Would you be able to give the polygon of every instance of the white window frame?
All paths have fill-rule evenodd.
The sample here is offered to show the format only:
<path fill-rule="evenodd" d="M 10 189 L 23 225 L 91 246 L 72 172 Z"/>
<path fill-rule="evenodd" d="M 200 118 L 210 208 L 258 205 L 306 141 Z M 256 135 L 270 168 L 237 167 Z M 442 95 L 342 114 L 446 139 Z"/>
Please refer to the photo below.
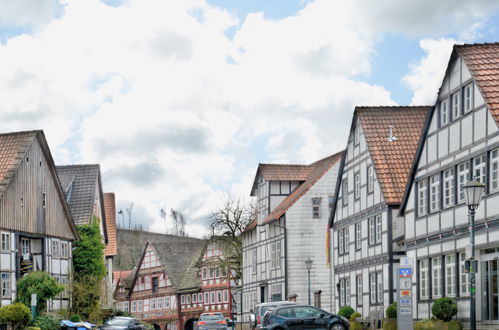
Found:
<path fill-rule="evenodd" d="M 376 244 L 376 234 L 375 229 L 376 231 L 375 219 L 374 217 L 370 217 L 368 220 L 368 227 L 369 241 L 369 245 L 373 245 Z"/>
<path fill-rule="evenodd" d="M 428 180 L 424 179 L 418 182 L 417 183 L 417 190 L 418 212 L 418 216 L 422 216 L 427 214 L 427 195 L 428 191 L 427 186 L 427 181 Z"/>
<path fill-rule="evenodd" d="M 356 249 L 361 249 L 361 240 L 362 236 L 361 227 L 361 222 L 359 222 L 355 224 L 355 245 Z"/>
<path fill-rule="evenodd" d="M 11 247 L 11 237 L 9 232 L 1 232 L 1 251 L 4 252 L 10 252 L 11 250 L 10 245 Z"/>
<path fill-rule="evenodd" d="M 467 85 L 464 88 L 463 95 L 464 93 L 464 101 L 463 103 L 464 113 L 470 112 L 473 108 L 473 84 L 471 83 Z"/>
<path fill-rule="evenodd" d="M 487 184 L 487 175 L 486 166 L 487 154 L 483 154 L 478 156 L 473 159 L 473 179 L 478 181 L 484 184 Z"/>
<path fill-rule="evenodd" d="M 137 311 L 137 301 L 132 301 L 131 308 L 131 312 L 133 313 Z"/>
<path fill-rule="evenodd" d="M 439 210 L 440 208 L 440 174 L 436 174 L 436 175 L 431 176 L 429 180 L 430 182 L 430 212 L 434 212 Z"/>
<path fill-rule="evenodd" d="M 374 190 L 374 169 L 373 165 L 369 165 L 367 169 L 367 193 L 372 193 Z"/>
<path fill-rule="evenodd" d="M 443 126 L 444 126 L 450 122 L 450 113 L 448 103 L 448 99 L 443 99 L 445 100 L 440 101 L 439 105 L 440 115 L 440 125 Z"/>
<path fill-rule="evenodd" d="M 11 295 L 11 273 L 6 272 L 2 272 L 1 274 L 0 272 L 1 282 L 1 290 L 2 290 L 1 294 L 2 298 L 12 298 Z"/>
<path fill-rule="evenodd" d="M 432 298 L 438 298 L 442 297 L 442 261 L 441 257 L 435 257 L 431 259 L 432 281 Z"/>
<path fill-rule="evenodd" d="M 370 301 L 371 305 L 375 305 L 377 302 L 377 296 L 376 292 L 377 286 L 376 277 L 376 273 L 373 273 L 369 274 L 370 293 Z"/>
<path fill-rule="evenodd" d="M 356 276 L 356 300 L 357 298 L 356 305 L 358 306 L 362 306 L 363 304 L 363 290 L 362 281 L 362 277 L 363 276 L 360 275 Z"/>
<path fill-rule="evenodd" d="M 456 295 L 456 256 L 453 254 L 449 255 L 445 255 L 444 257 L 445 263 L 445 280 L 446 292 L 446 296 L 451 297 L 455 297 Z"/>
<path fill-rule="evenodd" d="M 377 303 L 382 303 L 384 299 L 383 300 L 384 291 L 383 286 L 384 288 L 383 281 L 383 274 L 382 272 L 378 272 L 377 274 L 376 272 L 377 286 Z"/>
<path fill-rule="evenodd" d="M 340 307 L 346 306 L 345 305 L 346 298 L 345 289 L 345 278 L 341 278 L 339 284 L 340 282 L 340 297 L 339 301 Z"/>
<path fill-rule="evenodd" d="M 451 97 L 452 107 L 452 119 L 454 120 L 460 117 L 461 113 L 460 100 L 460 91 L 453 93 Z"/>
<path fill-rule="evenodd" d="M 464 190 L 464 188 L 463 190 L 465 184 L 470 181 L 470 163 L 471 162 L 467 161 L 457 165 L 457 170 L 458 174 L 457 178 L 458 182 L 458 203 L 463 202 L 465 201 Z"/>
<path fill-rule="evenodd" d="M 381 243 L 382 239 L 382 217 L 381 215 L 377 215 L 375 216 L 376 230 L 376 244 L 379 243 Z"/>
<path fill-rule="evenodd" d="M 342 198 L 343 206 L 347 206 L 348 204 L 348 180 L 349 179 L 345 178 L 342 183 Z"/>
<path fill-rule="evenodd" d="M 360 188 L 361 184 L 360 179 L 360 173 L 355 173 L 354 176 L 354 198 L 357 199 L 355 200 L 360 199 Z"/>
<path fill-rule="evenodd" d="M 470 288 L 470 283 L 469 274 L 465 272 L 465 263 L 466 257 L 465 253 L 459 253 L 459 260 L 460 264 L 459 271 L 460 269 L 459 280 L 459 288 L 460 296 L 469 296 Z"/>
<path fill-rule="evenodd" d="M 455 180 L 454 169 L 453 167 L 443 171 L 443 207 L 445 208 L 454 205 L 455 203 L 454 193 L 455 189 Z"/>
<path fill-rule="evenodd" d="M 489 176 L 490 180 L 489 189 L 492 193 L 499 190 L 499 148 L 496 148 L 490 152 L 490 172 Z"/>
<path fill-rule="evenodd" d="M 341 255 L 345 253 L 344 248 L 344 233 L 343 229 L 340 229 L 338 232 L 338 246 L 339 254 Z"/>
<path fill-rule="evenodd" d="M 419 261 L 419 271 L 420 299 L 429 299 L 429 259 L 424 259 Z"/>

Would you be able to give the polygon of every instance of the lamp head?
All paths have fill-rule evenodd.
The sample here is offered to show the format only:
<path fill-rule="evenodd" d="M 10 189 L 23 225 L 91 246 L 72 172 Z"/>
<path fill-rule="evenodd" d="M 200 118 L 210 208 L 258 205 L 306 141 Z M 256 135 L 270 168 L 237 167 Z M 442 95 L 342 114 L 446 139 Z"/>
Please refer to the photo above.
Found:
<path fill-rule="evenodd" d="M 312 269 L 313 261 L 310 257 L 309 258 L 305 260 L 306 269 L 308 270 Z"/>
<path fill-rule="evenodd" d="M 485 189 L 485 185 L 476 180 L 472 180 L 467 183 L 463 186 L 464 193 L 467 206 L 471 209 L 475 209 L 479 206 L 481 197 Z"/>

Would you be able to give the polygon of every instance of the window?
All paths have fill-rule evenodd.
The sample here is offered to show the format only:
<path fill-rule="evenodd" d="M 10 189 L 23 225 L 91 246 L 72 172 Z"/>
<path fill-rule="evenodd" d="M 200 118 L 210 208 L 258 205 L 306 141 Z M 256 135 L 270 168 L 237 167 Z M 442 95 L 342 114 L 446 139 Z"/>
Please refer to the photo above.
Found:
<path fill-rule="evenodd" d="M 215 270 L 216 278 L 220 278 L 220 268 L 216 268 Z"/>
<path fill-rule="evenodd" d="M 454 181 L 454 168 L 446 169 L 443 173 L 443 207 L 447 207 L 454 204 L 454 188 L 455 190 Z"/>
<path fill-rule="evenodd" d="M 198 295 L 198 302 L 201 303 L 203 302 L 203 295 L 204 294 L 200 293 Z"/>
<path fill-rule="evenodd" d="M 10 285 L 11 287 L 10 273 L 2 272 L 1 275 L 1 283 L 2 297 L 9 298 L 10 298 L 11 292 Z"/>
<path fill-rule="evenodd" d="M 430 179 L 430 212 L 432 212 L 437 211 L 440 207 L 440 175 L 438 174 L 433 176 Z"/>
<path fill-rule="evenodd" d="M 124 310 L 125 312 L 129 312 L 129 301 L 125 301 L 124 304 Z"/>
<path fill-rule="evenodd" d="M 150 300 L 150 310 L 155 310 L 156 308 L 156 300 L 157 299 L 153 298 L 151 299 Z"/>
<path fill-rule="evenodd" d="M 257 273 L 257 249 L 255 249 L 257 248 L 253 249 L 252 254 L 252 261 L 253 259 L 252 268 L 252 273 L 255 274 Z"/>
<path fill-rule="evenodd" d="M 222 291 L 217 291 L 217 303 L 221 303 L 223 302 L 222 299 Z"/>
<path fill-rule="evenodd" d="M 432 266 L 432 297 L 435 298 L 441 297 L 442 293 L 442 266 L 441 257 L 436 257 L 432 259 L 431 258 Z"/>
<path fill-rule="evenodd" d="M 63 258 L 67 258 L 69 255 L 68 242 L 61 242 L 61 255 Z"/>
<path fill-rule="evenodd" d="M 465 272 L 465 253 L 459 253 L 459 257 L 460 267 L 459 266 L 460 272 L 460 282 L 459 280 L 460 286 L 460 294 L 461 296 L 465 295 L 469 295 L 470 288 L 469 275 L 469 274 Z"/>
<path fill-rule="evenodd" d="M 276 242 L 271 244 L 271 267 L 272 269 L 276 269 L 280 268 L 281 252 L 281 242 L 279 241 Z"/>
<path fill-rule="evenodd" d="M 342 196 L 343 204 L 344 206 L 348 205 L 348 181 L 345 177 L 345 179 L 343 179 L 342 188 Z"/>
<path fill-rule="evenodd" d="M 226 303 L 227 303 L 229 299 L 228 298 L 228 290 L 224 290 L 223 293 L 223 302 Z"/>
<path fill-rule="evenodd" d="M 338 232 L 338 247 L 339 253 L 340 255 L 345 253 L 344 244 L 344 230 L 342 229 L 341 228 Z"/>
<path fill-rule="evenodd" d="M 10 233 L 1 232 L 1 250 L 6 252 L 10 252 Z"/>
<path fill-rule="evenodd" d="M 52 257 L 57 258 L 55 257 L 59 257 L 59 242 L 55 240 L 52 240 Z"/>
<path fill-rule="evenodd" d="M 452 94 L 452 115 L 453 119 L 455 119 L 459 117 L 461 112 L 460 107 L 460 92 L 455 92 L 457 93 Z"/>
<path fill-rule="evenodd" d="M 426 180 L 422 180 L 417 183 L 417 189 L 418 195 L 417 193 L 418 199 L 417 198 L 418 206 L 418 215 L 420 216 L 426 214 L 427 210 L 426 206 L 427 204 L 427 182 Z"/>
<path fill-rule="evenodd" d="M 446 125 L 450 120 L 448 105 L 448 101 L 447 99 L 440 101 L 440 122 L 441 126 Z"/>
<path fill-rule="evenodd" d="M 210 302 L 211 304 L 215 304 L 216 303 L 215 298 L 215 292 L 213 291 L 211 292 L 210 293 Z"/>
<path fill-rule="evenodd" d="M 491 151 L 490 156 L 490 191 L 495 191 L 499 189 L 499 149 L 495 149 Z"/>
<path fill-rule="evenodd" d="M 192 297 L 192 303 L 197 303 L 197 294 L 193 294 Z"/>
<path fill-rule="evenodd" d="M 312 208 L 313 218 L 316 219 L 320 218 L 321 216 L 321 198 L 312 198 Z"/>
<path fill-rule="evenodd" d="M 181 295 L 181 304 L 185 304 L 185 295 Z"/>
<path fill-rule="evenodd" d="M 206 292 L 204 294 L 204 302 L 205 304 L 209 304 L 209 294 L 210 293 Z"/>
<path fill-rule="evenodd" d="M 354 197 L 355 199 L 359 199 L 360 197 L 360 173 L 356 173 L 354 176 Z"/>
<path fill-rule="evenodd" d="M 157 303 L 156 308 L 159 309 L 163 309 L 163 298 L 157 298 L 156 301 L 156 305 Z"/>
<path fill-rule="evenodd" d="M 350 304 L 350 298 L 351 294 L 350 289 L 350 279 L 348 278 L 342 278 L 344 279 L 340 279 L 340 306 L 349 306 Z"/>
<path fill-rule="evenodd" d="M 137 303 L 138 302 L 134 301 L 132 303 L 131 311 L 132 313 L 137 311 Z"/>
<path fill-rule="evenodd" d="M 383 280 L 382 273 L 380 272 L 378 273 L 374 273 L 370 274 L 369 278 L 370 284 L 370 300 L 371 304 L 375 304 L 382 303 L 383 301 Z"/>
<path fill-rule="evenodd" d="M 457 168 L 458 174 L 458 178 L 457 176 L 458 182 L 458 202 L 463 202 L 465 199 L 463 187 L 470 179 L 469 168 L 469 162 L 466 162 L 459 164 Z"/>
<path fill-rule="evenodd" d="M 354 133 L 354 145 L 358 145 L 360 142 L 360 130 L 358 126 L 356 126 Z"/>
<path fill-rule="evenodd" d="M 207 270 L 208 269 L 204 268 L 202 270 L 202 278 L 205 279 L 207 278 Z"/>
<path fill-rule="evenodd" d="M 334 202 L 334 197 L 332 196 L 328 196 L 328 206 L 329 212 L 331 212 L 333 208 Z"/>
<path fill-rule="evenodd" d="M 427 259 L 425 260 L 421 260 L 419 264 L 419 268 L 420 286 L 420 298 L 423 299 L 428 299 L 429 297 L 429 276 L 428 261 Z"/>
<path fill-rule="evenodd" d="M 369 225 L 369 244 L 371 245 L 376 244 L 381 242 L 382 234 L 382 220 L 381 215 L 378 215 L 374 217 L 368 219 Z"/>
<path fill-rule="evenodd" d="M 152 277 L 152 292 L 154 293 L 158 292 L 158 283 L 159 285 L 158 277 Z"/>
<path fill-rule="evenodd" d="M 357 306 L 362 306 L 363 287 L 362 286 L 362 278 L 361 276 L 357 276 L 356 279 L 356 302 Z"/>
<path fill-rule="evenodd" d="M 472 96 L 472 84 L 470 84 L 464 87 L 464 111 L 465 113 L 471 111 L 473 107 Z"/>
<path fill-rule="evenodd" d="M 372 165 L 367 168 L 367 178 L 368 176 L 367 185 L 367 192 L 369 193 L 373 192 L 374 188 L 374 169 Z"/>
<path fill-rule="evenodd" d="M 355 224 L 355 245 L 356 249 L 361 249 L 361 224 L 360 222 Z"/>
<path fill-rule="evenodd" d="M 473 163 L 474 179 L 484 184 L 486 184 L 487 183 L 486 178 L 486 154 L 477 157 L 473 159 Z"/>
<path fill-rule="evenodd" d="M 446 255 L 445 258 L 445 274 L 446 292 L 446 296 L 455 296 L 456 292 L 455 287 L 456 283 L 454 282 L 456 281 L 455 276 L 455 265 L 456 267 L 455 259 L 455 255 Z"/>

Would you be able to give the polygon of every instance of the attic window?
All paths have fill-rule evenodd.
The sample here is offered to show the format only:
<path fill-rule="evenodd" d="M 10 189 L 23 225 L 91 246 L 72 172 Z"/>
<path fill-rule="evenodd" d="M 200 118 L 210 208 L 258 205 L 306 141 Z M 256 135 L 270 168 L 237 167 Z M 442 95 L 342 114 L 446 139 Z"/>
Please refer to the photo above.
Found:
<path fill-rule="evenodd" d="M 29 156 L 26 157 L 26 162 L 29 163 Z"/>
<path fill-rule="evenodd" d="M 39 164 L 39 166 L 42 166 L 42 161 L 40 159 Z"/>
<path fill-rule="evenodd" d="M 358 126 L 356 126 L 354 133 L 354 145 L 358 145 L 360 142 L 360 130 Z"/>
<path fill-rule="evenodd" d="M 43 192 L 42 197 L 42 207 L 45 208 L 46 206 L 46 192 Z"/>
<path fill-rule="evenodd" d="M 24 205 L 24 200 L 22 197 L 20 200 L 20 206 L 23 207 Z"/>

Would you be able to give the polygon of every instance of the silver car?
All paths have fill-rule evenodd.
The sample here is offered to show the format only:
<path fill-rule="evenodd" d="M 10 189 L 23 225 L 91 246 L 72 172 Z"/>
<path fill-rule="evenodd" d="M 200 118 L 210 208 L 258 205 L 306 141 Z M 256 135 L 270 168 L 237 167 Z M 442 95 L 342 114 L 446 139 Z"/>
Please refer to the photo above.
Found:
<path fill-rule="evenodd" d="M 196 325 L 196 330 L 228 330 L 228 323 L 223 314 L 219 312 L 213 312 L 211 313 L 202 313 L 199 318 Z"/>
<path fill-rule="evenodd" d="M 266 312 L 275 308 L 285 306 L 291 305 L 295 305 L 295 302 L 285 301 L 277 301 L 275 302 L 270 302 L 258 304 L 254 307 L 250 314 L 250 325 L 251 329 L 257 329 L 259 330 L 263 328 L 262 325 L 264 316 Z"/>

